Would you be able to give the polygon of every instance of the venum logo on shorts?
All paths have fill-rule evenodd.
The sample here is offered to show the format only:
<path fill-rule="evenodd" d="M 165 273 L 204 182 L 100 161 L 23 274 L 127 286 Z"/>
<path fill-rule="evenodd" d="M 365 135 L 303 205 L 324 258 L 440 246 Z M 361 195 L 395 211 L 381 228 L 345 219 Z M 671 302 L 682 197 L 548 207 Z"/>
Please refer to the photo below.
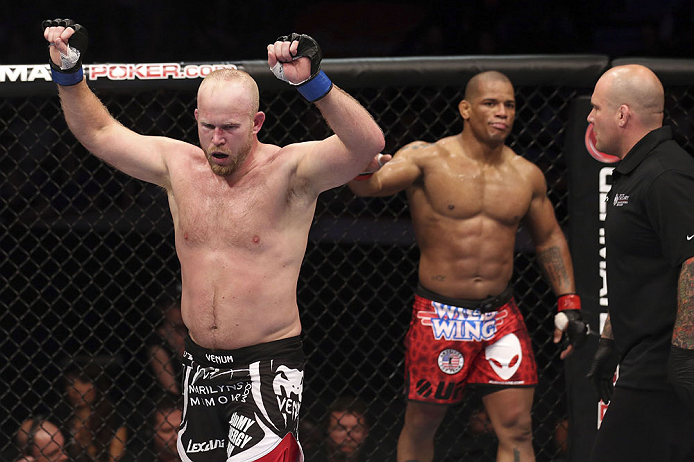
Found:
<path fill-rule="evenodd" d="M 283 415 L 286 425 L 287 421 L 287 416 L 291 416 L 291 420 L 298 419 L 302 396 L 303 384 L 303 372 L 297 369 L 289 368 L 285 366 L 279 366 L 276 371 L 276 375 L 273 381 L 273 389 L 275 393 L 279 410 Z"/>
<path fill-rule="evenodd" d="M 206 358 L 209 362 L 219 364 L 229 364 L 234 362 L 233 357 L 232 355 L 219 355 L 205 354 Z"/>
<path fill-rule="evenodd" d="M 197 442 L 189 441 L 186 450 L 187 454 L 195 453 L 208 452 L 216 449 L 225 447 L 225 440 L 221 439 L 213 439 L 203 442 Z"/>
<path fill-rule="evenodd" d="M 458 351 L 454 349 L 445 349 L 439 354 L 438 359 L 438 365 L 441 371 L 447 374 L 452 375 L 457 373 L 463 368 L 464 362 L 464 358 L 462 354 Z"/>
<path fill-rule="evenodd" d="M 472 310 L 432 301 L 433 311 L 419 311 L 417 315 L 423 325 L 432 327 L 433 334 L 437 341 L 441 339 L 463 341 L 481 341 L 491 339 L 496 333 L 498 328 L 502 323 L 507 314 L 506 310 L 495 311 L 482 313 L 478 310 Z"/>
<path fill-rule="evenodd" d="M 628 204 L 629 199 L 629 195 L 625 194 L 615 194 L 613 201 L 613 205 L 616 207 L 620 207 Z"/>

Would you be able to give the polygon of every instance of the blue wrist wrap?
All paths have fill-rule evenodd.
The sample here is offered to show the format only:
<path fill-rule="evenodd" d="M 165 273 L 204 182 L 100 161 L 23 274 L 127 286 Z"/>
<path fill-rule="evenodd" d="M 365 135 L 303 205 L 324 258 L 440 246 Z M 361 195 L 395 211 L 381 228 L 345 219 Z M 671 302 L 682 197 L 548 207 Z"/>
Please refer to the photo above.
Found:
<path fill-rule="evenodd" d="M 83 80 L 83 68 L 80 66 L 76 72 L 69 72 L 69 73 L 58 71 L 55 69 L 51 68 L 52 80 L 57 84 L 63 86 L 71 86 L 76 84 Z"/>
<path fill-rule="evenodd" d="M 298 91 L 304 98 L 310 102 L 314 102 L 325 96 L 331 89 L 333 85 L 332 81 L 328 78 L 322 69 L 314 78 L 298 86 Z"/>

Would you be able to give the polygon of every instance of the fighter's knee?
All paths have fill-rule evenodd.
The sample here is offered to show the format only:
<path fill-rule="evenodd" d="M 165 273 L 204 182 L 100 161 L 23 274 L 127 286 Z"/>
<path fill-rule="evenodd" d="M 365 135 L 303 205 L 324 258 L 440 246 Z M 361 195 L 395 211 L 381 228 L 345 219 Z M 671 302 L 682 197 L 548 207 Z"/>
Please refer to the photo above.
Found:
<path fill-rule="evenodd" d="M 510 412 L 498 418 L 494 425 L 495 431 L 500 440 L 503 439 L 507 439 L 519 442 L 526 442 L 532 440 L 532 419 L 529 413 L 521 411 L 514 412 Z"/>
<path fill-rule="evenodd" d="M 525 443 L 532 441 L 533 435 L 532 424 L 531 419 L 519 415 L 512 419 L 507 419 L 502 422 L 497 423 L 494 427 L 494 429 L 500 442 L 506 441 L 514 444 L 521 443 Z"/>

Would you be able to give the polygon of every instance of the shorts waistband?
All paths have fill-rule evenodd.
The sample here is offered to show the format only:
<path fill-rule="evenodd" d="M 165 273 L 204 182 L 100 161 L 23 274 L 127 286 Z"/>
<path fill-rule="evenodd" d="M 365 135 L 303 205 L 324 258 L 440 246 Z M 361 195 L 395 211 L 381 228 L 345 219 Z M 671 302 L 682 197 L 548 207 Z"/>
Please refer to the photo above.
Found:
<path fill-rule="evenodd" d="M 495 311 L 510 302 L 513 297 L 513 289 L 509 284 L 501 293 L 495 296 L 491 296 L 484 299 L 470 300 L 444 296 L 436 293 L 422 286 L 421 282 L 419 282 L 416 289 L 416 295 L 434 301 L 444 303 L 448 305 L 485 312 Z"/>
<path fill-rule="evenodd" d="M 185 340 L 185 347 L 184 358 L 191 360 L 204 367 L 230 368 L 241 365 L 247 365 L 254 362 L 267 359 L 284 359 L 304 361 L 303 344 L 299 336 L 292 337 L 230 350 L 204 348 L 194 342 L 188 335 Z"/>

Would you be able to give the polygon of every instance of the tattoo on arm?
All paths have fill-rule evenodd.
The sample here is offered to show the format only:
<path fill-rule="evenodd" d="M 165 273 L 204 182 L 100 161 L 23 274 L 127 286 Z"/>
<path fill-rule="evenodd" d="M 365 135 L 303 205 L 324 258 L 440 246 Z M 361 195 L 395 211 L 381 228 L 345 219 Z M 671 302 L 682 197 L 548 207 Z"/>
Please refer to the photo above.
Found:
<path fill-rule="evenodd" d="M 513 461 L 516 462 L 521 462 L 520 453 L 518 449 L 514 449 L 513 452 Z"/>
<path fill-rule="evenodd" d="M 678 347 L 691 350 L 694 349 L 694 256 L 683 262 L 680 273 L 678 285 L 678 296 L 677 294 L 678 306 L 677 315 L 673 332 L 672 344 Z"/>
<path fill-rule="evenodd" d="M 545 277 L 552 286 L 556 293 L 562 293 L 558 291 L 562 286 L 572 284 L 560 248 L 556 247 L 551 247 L 538 253 L 538 258 L 541 269 Z"/>
<path fill-rule="evenodd" d="M 421 141 L 419 142 L 415 142 L 408 146 L 407 149 L 419 149 L 427 147 L 431 145 L 431 143 Z"/>
<path fill-rule="evenodd" d="M 432 280 L 442 282 L 440 281 L 445 281 L 446 277 L 445 275 L 435 275 L 431 277 Z"/>
<path fill-rule="evenodd" d="M 609 313 L 606 319 L 601 336 L 601 338 L 607 338 L 613 340 L 614 340 L 614 336 L 613 336 L 610 318 Z"/>

